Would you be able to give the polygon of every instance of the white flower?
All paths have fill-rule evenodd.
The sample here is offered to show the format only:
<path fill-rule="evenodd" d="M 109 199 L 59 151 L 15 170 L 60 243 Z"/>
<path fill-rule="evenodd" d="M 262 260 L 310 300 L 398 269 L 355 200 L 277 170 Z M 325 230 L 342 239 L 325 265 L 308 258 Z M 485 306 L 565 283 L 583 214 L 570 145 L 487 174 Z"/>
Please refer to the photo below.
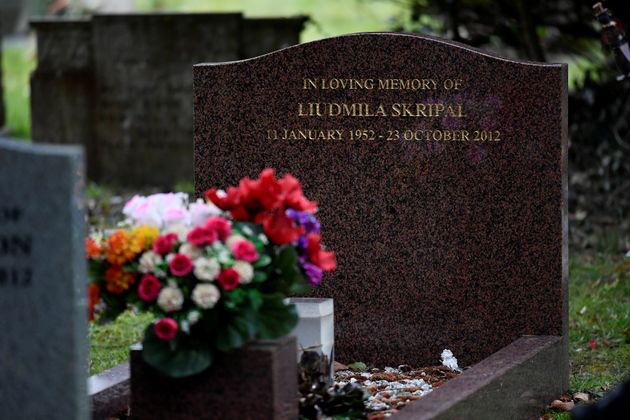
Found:
<path fill-rule="evenodd" d="M 192 226 L 198 226 L 203 224 L 209 217 L 221 214 L 221 210 L 212 203 L 205 203 L 202 199 L 198 199 L 195 203 L 190 204 L 189 208 L 190 214 L 190 221 Z"/>
<path fill-rule="evenodd" d="M 457 358 L 453 357 L 453 353 L 449 350 L 445 348 L 441 354 L 442 364 L 446 367 L 453 371 L 460 372 L 461 372 L 461 370 L 458 366 Z"/>
<path fill-rule="evenodd" d="M 192 295 L 192 299 L 195 304 L 199 307 L 203 309 L 209 309 L 215 306 L 218 301 L 220 297 L 220 291 L 215 285 L 211 284 L 198 284 L 193 290 Z"/>
<path fill-rule="evenodd" d="M 232 267 L 239 275 L 241 284 L 247 284 L 251 282 L 254 276 L 254 271 L 253 266 L 249 263 L 244 261 L 236 261 Z"/>
<path fill-rule="evenodd" d="M 220 272 L 221 268 L 219 264 L 215 259 L 211 258 L 198 258 L 194 260 L 194 274 L 199 280 L 206 281 L 212 281 L 217 277 Z"/>
<path fill-rule="evenodd" d="M 149 273 L 154 271 L 156 266 L 163 262 L 163 258 L 158 254 L 152 251 L 148 251 L 141 255 L 139 262 L 139 266 L 138 268 L 140 272 L 145 273 Z"/>
<path fill-rule="evenodd" d="M 158 306 L 166 312 L 171 312 L 179 310 L 182 306 L 184 302 L 184 296 L 180 289 L 176 287 L 172 282 L 168 287 L 163 288 L 160 292 L 157 302 Z"/>
<path fill-rule="evenodd" d="M 187 320 L 191 326 L 198 322 L 201 317 L 201 313 L 199 311 L 195 310 L 191 311 L 190 311 L 187 316 Z"/>
<path fill-rule="evenodd" d="M 241 235 L 235 234 L 229 236 L 226 241 L 226 244 L 229 249 L 231 249 L 233 245 L 237 242 L 241 240 L 245 240 L 246 238 Z"/>
<path fill-rule="evenodd" d="M 198 247 L 190 243 L 185 243 L 181 245 L 179 249 L 179 253 L 183 254 L 194 260 L 198 258 L 202 257 L 203 253 L 201 249 Z"/>
<path fill-rule="evenodd" d="M 191 229 L 183 225 L 178 224 L 178 225 L 169 226 L 166 230 L 165 228 L 165 233 L 174 233 L 177 235 L 179 243 L 180 242 L 185 242 L 189 231 Z"/>
<path fill-rule="evenodd" d="M 176 225 L 190 225 L 190 215 L 186 207 L 188 200 L 187 194 L 179 193 L 168 193 L 166 194 L 155 194 L 147 197 L 135 195 L 125 206 L 123 212 L 127 217 L 131 225 L 140 225 L 145 224 L 162 228 L 166 228 Z"/>
<path fill-rule="evenodd" d="M 159 228 L 162 227 L 162 219 L 158 209 L 151 205 L 146 197 L 136 195 L 127 203 L 123 209 L 123 213 L 130 219 L 131 224 L 136 225 L 147 225 L 154 226 Z"/>

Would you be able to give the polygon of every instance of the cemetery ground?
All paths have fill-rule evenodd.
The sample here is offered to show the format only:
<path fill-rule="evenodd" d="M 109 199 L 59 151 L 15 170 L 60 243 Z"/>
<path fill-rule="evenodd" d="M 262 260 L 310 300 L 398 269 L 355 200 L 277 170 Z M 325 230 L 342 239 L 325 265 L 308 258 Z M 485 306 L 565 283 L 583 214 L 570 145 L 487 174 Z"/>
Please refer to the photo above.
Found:
<path fill-rule="evenodd" d="M 569 393 L 586 392 L 591 401 L 598 399 L 623 380 L 630 370 L 630 258 L 611 252 L 572 250 L 570 254 L 569 315 L 569 351 L 571 370 Z M 96 374 L 127 360 L 131 344 L 141 341 L 144 328 L 150 320 L 149 315 L 127 312 L 116 321 L 106 325 L 90 324 L 90 375 Z M 113 194 L 111 189 L 91 183 L 87 189 L 88 211 L 91 224 L 101 226 L 114 223 L 122 205 L 128 197 L 124 193 L 122 197 Z M 568 414 L 548 410 L 551 419 L 568 419 Z M 192 193 L 192 184 L 181 183 L 176 186 L 176 190 Z M 348 363 L 357 361 L 341 361 Z"/>

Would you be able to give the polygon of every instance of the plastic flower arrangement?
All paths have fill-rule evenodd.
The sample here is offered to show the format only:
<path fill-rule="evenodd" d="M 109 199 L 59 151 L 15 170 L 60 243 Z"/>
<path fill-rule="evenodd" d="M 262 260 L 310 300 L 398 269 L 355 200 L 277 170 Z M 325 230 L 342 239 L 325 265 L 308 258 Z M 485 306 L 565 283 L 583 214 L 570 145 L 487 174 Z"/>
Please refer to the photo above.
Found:
<path fill-rule="evenodd" d="M 136 196 L 127 203 L 123 211 L 127 218 L 124 227 L 102 237 L 93 236 L 86 240 L 86 254 L 89 261 L 91 281 L 88 292 L 90 316 L 103 322 L 114 319 L 131 305 L 142 311 L 151 311 L 156 319 L 145 331 L 142 354 L 145 362 L 172 377 L 183 377 L 198 373 L 209 367 L 218 353 L 241 347 L 251 340 L 277 338 L 290 332 L 298 322 L 294 306 L 285 304 L 286 296 L 306 293 L 321 282 L 323 273 L 336 268 L 335 253 L 324 250 L 321 243 L 320 224 L 315 215 L 317 204 L 305 198 L 299 180 L 288 174 L 278 180 L 272 169 L 265 169 L 257 179 L 243 178 L 237 187 L 231 187 L 225 192 L 213 188 L 205 193 L 206 200 L 188 204 L 186 194 L 159 194 L 146 197 Z"/>

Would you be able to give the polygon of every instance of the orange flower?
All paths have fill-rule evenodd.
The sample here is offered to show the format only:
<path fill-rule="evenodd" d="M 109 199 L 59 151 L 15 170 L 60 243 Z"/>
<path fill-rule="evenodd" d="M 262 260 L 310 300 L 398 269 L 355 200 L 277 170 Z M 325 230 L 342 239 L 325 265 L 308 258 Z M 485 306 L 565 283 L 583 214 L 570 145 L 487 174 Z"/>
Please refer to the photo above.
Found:
<path fill-rule="evenodd" d="M 94 320 L 94 308 L 98 303 L 100 299 L 100 289 L 98 283 L 91 283 L 88 287 L 88 306 L 89 320 L 92 321 Z"/>
<path fill-rule="evenodd" d="M 129 289 L 131 285 L 135 283 L 135 274 L 126 272 L 124 272 L 121 266 L 117 265 L 113 265 L 106 270 L 105 274 L 106 286 L 106 290 L 111 293 L 118 294 L 122 294 Z"/>
<path fill-rule="evenodd" d="M 132 236 L 127 232 L 123 230 L 118 230 L 109 237 L 106 242 L 106 258 L 109 263 L 113 265 L 121 265 L 133 259 L 140 251 Z"/>
<path fill-rule="evenodd" d="M 85 243 L 85 249 L 86 255 L 88 259 L 93 259 L 98 258 L 101 254 L 102 253 L 102 249 L 101 245 L 97 243 L 97 242 L 90 238 L 86 238 Z"/>

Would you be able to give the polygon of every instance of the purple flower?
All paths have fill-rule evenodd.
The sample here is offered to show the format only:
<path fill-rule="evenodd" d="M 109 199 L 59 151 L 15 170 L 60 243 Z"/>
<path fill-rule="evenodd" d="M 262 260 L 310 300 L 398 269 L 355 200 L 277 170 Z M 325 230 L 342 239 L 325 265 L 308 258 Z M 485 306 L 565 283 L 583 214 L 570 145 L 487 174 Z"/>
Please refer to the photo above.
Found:
<path fill-rule="evenodd" d="M 323 270 L 311 263 L 306 261 L 306 258 L 303 256 L 299 258 L 299 260 L 301 265 L 304 271 L 308 281 L 311 286 L 314 287 L 318 286 L 321 282 L 323 274 Z"/>
<path fill-rule="evenodd" d="M 301 251 L 305 251 L 308 245 L 308 240 L 306 236 L 305 235 L 301 235 L 298 239 L 298 247 Z"/>
<path fill-rule="evenodd" d="M 307 262 L 302 265 L 310 285 L 314 287 L 318 286 L 321 283 L 323 272 L 321 269 L 313 264 Z"/>
<path fill-rule="evenodd" d="M 297 223 L 304 228 L 307 234 L 312 233 L 320 233 L 320 223 L 314 215 L 308 212 L 302 211 L 297 211 L 293 209 L 286 210 L 286 215 Z"/>

